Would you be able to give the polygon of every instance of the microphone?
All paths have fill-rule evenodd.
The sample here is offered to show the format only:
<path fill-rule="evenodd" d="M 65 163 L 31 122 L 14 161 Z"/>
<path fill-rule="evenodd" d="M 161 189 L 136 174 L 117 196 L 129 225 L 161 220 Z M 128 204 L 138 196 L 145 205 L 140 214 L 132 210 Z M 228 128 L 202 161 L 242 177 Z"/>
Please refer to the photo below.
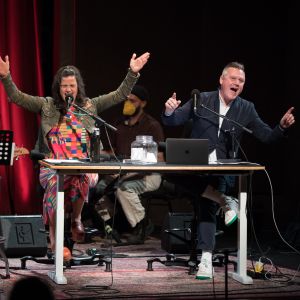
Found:
<path fill-rule="evenodd" d="M 193 99 L 193 106 L 194 114 L 196 114 L 197 108 L 197 100 L 200 96 L 200 91 L 197 89 L 193 89 L 191 93 L 191 95 Z"/>
<path fill-rule="evenodd" d="M 69 107 L 71 106 L 74 99 L 72 95 L 70 94 L 66 94 L 65 99 L 65 100 L 67 104 L 67 108 L 71 108 Z"/>

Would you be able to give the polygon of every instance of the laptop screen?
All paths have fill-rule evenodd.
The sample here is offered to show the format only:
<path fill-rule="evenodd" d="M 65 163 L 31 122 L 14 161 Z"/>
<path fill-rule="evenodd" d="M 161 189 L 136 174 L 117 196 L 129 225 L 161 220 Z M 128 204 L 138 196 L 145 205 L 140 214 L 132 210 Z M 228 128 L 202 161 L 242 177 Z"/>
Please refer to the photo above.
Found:
<path fill-rule="evenodd" d="M 209 155 L 208 146 L 208 139 L 195 139 L 191 138 L 187 139 L 183 138 L 166 138 L 166 163 L 169 164 L 197 165 L 208 165 L 208 153 Z"/>

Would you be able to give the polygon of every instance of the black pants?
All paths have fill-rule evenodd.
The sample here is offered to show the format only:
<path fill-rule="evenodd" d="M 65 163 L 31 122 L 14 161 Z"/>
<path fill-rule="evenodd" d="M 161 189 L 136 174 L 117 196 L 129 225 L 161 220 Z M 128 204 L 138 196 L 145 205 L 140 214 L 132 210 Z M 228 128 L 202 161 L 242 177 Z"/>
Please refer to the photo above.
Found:
<path fill-rule="evenodd" d="M 201 197 L 202 194 L 208 185 L 211 185 L 219 191 L 226 194 L 226 191 L 234 185 L 234 177 L 230 176 L 212 176 L 190 175 L 185 175 L 179 174 L 177 175 L 168 175 L 166 179 L 174 183 L 179 194 L 182 194 L 191 197 L 195 211 L 197 222 L 197 227 L 198 249 L 207 250 L 213 250 L 215 246 L 216 220 L 216 213 L 219 207 L 219 204 L 207 198 Z"/>

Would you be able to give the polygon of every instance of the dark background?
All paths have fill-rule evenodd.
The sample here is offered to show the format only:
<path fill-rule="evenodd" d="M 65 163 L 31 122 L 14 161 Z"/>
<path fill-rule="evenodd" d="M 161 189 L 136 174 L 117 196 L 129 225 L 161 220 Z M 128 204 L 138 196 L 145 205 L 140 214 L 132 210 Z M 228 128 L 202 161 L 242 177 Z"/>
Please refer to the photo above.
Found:
<path fill-rule="evenodd" d="M 122 2 L 84 1 L 72 1 L 72 12 L 66 10 L 62 15 L 62 21 L 72 26 L 71 32 L 62 32 L 62 53 L 66 58 L 61 64 L 72 63 L 79 67 L 85 80 L 87 96 L 91 97 L 114 90 L 120 84 L 126 73 L 131 55 L 135 52 L 139 55 L 147 51 L 151 53 L 150 60 L 141 72 L 141 77 L 138 83 L 147 87 L 151 96 L 146 110 L 159 120 L 165 102 L 175 90 L 178 98 L 184 102 L 188 100 L 192 89 L 196 88 L 202 91 L 215 90 L 218 86 L 218 80 L 224 66 L 231 61 L 238 61 L 245 64 L 246 72 L 246 82 L 242 97 L 253 102 L 261 118 L 272 127 L 276 125 L 289 107 L 295 106 L 295 115 L 298 116 L 297 107 L 299 96 L 298 88 L 300 84 L 299 75 L 299 11 L 296 1 L 287 1 L 276 3 L 262 0 L 259 4 L 236 1 L 223 2 L 215 1 L 138 1 Z M 253 207 L 259 214 L 258 221 L 265 225 L 272 219 L 271 190 L 274 194 L 276 221 L 284 227 L 292 220 L 299 220 L 300 216 L 299 199 L 297 187 L 299 162 L 299 142 L 296 125 L 289 130 L 288 139 L 278 145 L 264 145 L 246 133 L 242 146 L 250 161 L 264 164 L 270 178 L 270 183 L 266 173 L 258 172 L 253 175 Z M 121 107 L 115 107 L 105 112 L 102 116 L 108 122 L 121 113 Z M 179 136 L 183 128 L 164 128 L 166 137 Z"/>

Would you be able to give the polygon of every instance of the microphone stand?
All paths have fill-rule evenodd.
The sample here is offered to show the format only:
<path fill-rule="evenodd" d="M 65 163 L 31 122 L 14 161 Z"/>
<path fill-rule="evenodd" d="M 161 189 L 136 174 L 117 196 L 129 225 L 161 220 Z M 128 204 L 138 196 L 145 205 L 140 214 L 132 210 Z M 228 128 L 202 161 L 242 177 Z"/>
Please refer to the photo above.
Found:
<path fill-rule="evenodd" d="M 95 126 L 99 128 L 100 128 L 101 125 L 103 125 L 109 128 L 114 131 L 117 131 L 117 128 L 111 125 L 101 118 L 82 108 L 76 104 L 74 103 L 70 104 L 75 107 L 75 108 L 89 116 L 93 119 L 95 120 Z"/>
<path fill-rule="evenodd" d="M 109 124 L 101 118 L 86 110 L 80 107 L 76 104 L 75 103 L 71 103 L 75 108 L 89 116 L 95 121 L 95 128 L 91 138 L 91 145 L 90 158 L 92 162 L 96 162 L 96 163 L 100 162 L 101 158 L 100 151 L 101 153 L 100 146 L 100 142 L 101 144 L 100 137 L 100 126 L 103 125 L 107 127 L 112 130 L 117 131 L 117 128 Z"/>
<path fill-rule="evenodd" d="M 203 108 L 218 116 L 231 123 L 232 123 L 243 130 L 251 134 L 253 133 L 253 131 L 247 128 L 238 122 L 227 117 L 209 108 L 202 103 L 198 104 Z M 233 151 L 232 157 L 233 161 L 238 161 L 237 156 L 236 158 L 237 154 L 235 143 L 236 140 L 237 142 L 235 128 L 233 125 L 232 129 L 225 131 L 230 133 L 232 142 L 232 153 Z M 202 118 L 203 117 L 196 112 L 195 111 L 195 115 Z"/>

